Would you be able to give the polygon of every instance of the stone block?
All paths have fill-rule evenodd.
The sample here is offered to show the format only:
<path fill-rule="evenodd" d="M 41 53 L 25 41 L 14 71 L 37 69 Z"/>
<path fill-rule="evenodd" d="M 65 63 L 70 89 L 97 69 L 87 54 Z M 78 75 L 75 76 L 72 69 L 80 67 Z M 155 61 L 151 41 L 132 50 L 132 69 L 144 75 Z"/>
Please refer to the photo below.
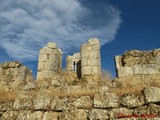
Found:
<path fill-rule="evenodd" d="M 109 113 L 105 110 L 101 109 L 92 109 L 89 113 L 89 120 L 108 120 L 109 119 L 108 114 Z"/>
<path fill-rule="evenodd" d="M 18 116 L 19 112 L 17 111 L 7 111 L 1 116 L 1 120 L 16 120 Z"/>
<path fill-rule="evenodd" d="M 129 108 L 133 108 L 141 106 L 145 104 L 144 97 L 142 96 L 136 96 L 132 94 L 128 94 L 121 97 L 121 104 L 126 107 Z"/>
<path fill-rule="evenodd" d="M 83 109 L 73 109 L 75 108 L 68 110 L 70 111 L 65 111 L 60 115 L 59 120 L 89 120 L 87 118 L 87 114 L 85 110 Z"/>
<path fill-rule="evenodd" d="M 16 110 L 26 110 L 31 109 L 32 105 L 32 98 L 33 97 L 24 95 L 22 96 L 16 97 L 14 103 L 13 104 L 13 108 Z"/>
<path fill-rule="evenodd" d="M 94 107 L 97 108 L 108 108 L 113 107 L 111 108 L 118 107 L 119 107 L 120 103 L 119 97 L 114 93 L 106 92 L 99 92 L 95 94 L 94 97 Z"/>
<path fill-rule="evenodd" d="M 133 68 L 133 74 L 136 75 L 140 75 L 144 74 L 143 70 L 144 70 L 141 65 L 134 65 Z"/>
<path fill-rule="evenodd" d="M 142 114 L 140 115 L 145 114 L 150 114 L 150 112 L 149 107 L 145 105 L 146 106 L 141 106 L 134 109 L 134 113 L 137 114 Z"/>
<path fill-rule="evenodd" d="M 55 111 L 62 111 L 67 109 L 67 106 L 68 98 L 61 98 L 61 99 L 57 97 L 53 99 L 51 105 L 51 109 Z"/>
<path fill-rule="evenodd" d="M 90 55 L 91 50 L 92 52 L 92 47 L 89 45 L 88 45 L 85 44 L 81 46 L 81 54 L 80 52 L 81 56 L 81 59 L 85 57 L 91 56 Z"/>
<path fill-rule="evenodd" d="M 48 58 L 47 54 L 40 54 L 39 57 L 38 61 L 41 62 L 45 62 L 49 59 Z"/>
<path fill-rule="evenodd" d="M 133 76 L 133 71 L 131 67 L 121 67 L 117 69 L 118 73 L 118 77 L 131 76 Z"/>
<path fill-rule="evenodd" d="M 144 74 L 158 74 L 159 72 L 159 70 L 158 65 L 154 64 L 146 64 L 148 65 L 143 65 L 143 68 Z"/>
<path fill-rule="evenodd" d="M 56 112 L 55 112 L 49 111 L 51 112 L 45 112 L 43 116 L 42 120 L 58 120 L 60 113 Z"/>
<path fill-rule="evenodd" d="M 85 109 L 93 107 L 92 106 L 93 101 L 91 99 L 89 96 L 81 96 L 80 98 L 76 99 L 73 103 L 73 105 L 77 107 L 78 108 Z"/>
<path fill-rule="evenodd" d="M 160 88 L 156 87 L 149 87 L 144 89 L 144 93 L 145 99 L 147 103 L 153 102 L 154 103 L 160 102 Z"/>
<path fill-rule="evenodd" d="M 81 61 L 81 66 L 87 66 L 88 64 L 88 59 L 87 58 L 83 58 Z"/>
<path fill-rule="evenodd" d="M 51 97 L 45 94 L 39 93 L 41 94 L 39 94 L 36 96 L 34 96 L 33 101 L 34 109 L 37 110 L 43 109 L 46 110 L 48 109 L 48 105 L 49 107 L 51 103 Z"/>
<path fill-rule="evenodd" d="M 18 70 L 18 73 L 17 80 L 27 80 L 27 78 L 30 78 L 28 80 L 31 79 L 29 80 L 33 80 L 32 71 L 26 67 L 25 66 L 21 66 Z"/>
<path fill-rule="evenodd" d="M 91 59 L 91 64 L 89 65 L 96 66 L 100 66 L 100 58 L 93 58 L 95 59 Z"/>
<path fill-rule="evenodd" d="M 57 70 L 58 68 L 57 67 L 59 66 L 54 65 L 57 63 L 51 62 L 46 62 L 45 66 L 45 70 Z"/>
<path fill-rule="evenodd" d="M 95 59 L 101 58 L 100 57 L 100 51 L 91 51 L 90 54 L 90 58 Z"/>
<path fill-rule="evenodd" d="M 84 66 L 81 68 L 82 72 L 82 76 L 85 75 L 92 75 L 92 67 L 90 66 Z"/>
<path fill-rule="evenodd" d="M 123 117 L 126 115 L 129 116 L 130 115 L 131 117 L 133 110 L 129 110 L 129 109 L 122 107 L 124 108 L 115 108 L 111 110 L 110 115 L 110 120 L 117 120 L 115 119 L 119 120 L 121 117 L 122 119 L 122 120 L 126 118 L 122 118 Z M 128 118 L 126 119 L 127 120 L 128 120 Z"/>
<path fill-rule="evenodd" d="M 47 79 L 48 78 L 52 78 L 54 76 L 55 72 L 50 70 L 44 70 L 43 73 L 43 78 Z"/>
<path fill-rule="evenodd" d="M 24 90 L 28 90 L 35 89 L 36 88 L 36 84 L 32 82 L 28 82 L 24 87 Z"/>
<path fill-rule="evenodd" d="M 101 67 L 99 66 L 93 66 L 92 69 L 92 73 L 95 74 L 100 75 L 101 73 Z"/>
<path fill-rule="evenodd" d="M 36 111 L 32 113 L 29 115 L 29 120 L 42 120 L 43 116 L 43 112 L 41 111 Z M 19 119 L 21 118 L 20 116 Z"/>

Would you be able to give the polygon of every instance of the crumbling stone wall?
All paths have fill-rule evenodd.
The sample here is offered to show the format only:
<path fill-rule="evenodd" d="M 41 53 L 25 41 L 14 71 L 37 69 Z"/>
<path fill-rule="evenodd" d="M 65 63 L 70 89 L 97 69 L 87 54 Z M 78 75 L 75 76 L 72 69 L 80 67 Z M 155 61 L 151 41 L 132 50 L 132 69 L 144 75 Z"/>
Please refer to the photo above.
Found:
<path fill-rule="evenodd" d="M 143 94 L 141 95 L 128 94 L 121 96 L 117 96 L 115 93 L 109 92 L 107 86 L 104 86 L 99 89 L 97 93 L 95 93 L 93 97 L 89 96 L 56 97 L 52 97 L 52 96 L 45 93 L 40 93 L 42 92 L 36 93 L 39 95 L 32 96 L 29 94 L 22 94 L 18 96 L 14 100 L 10 102 L 6 101 L 2 102 L 0 100 L 0 119 L 3 120 L 159 120 L 160 118 L 160 104 L 159 106 L 160 98 L 160 88 L 156 87 L 151 87 L 145 88 Z"/>
<path fill-rule="evenodd" d="M 62 52 L 59 48 L 58 50 L 56 43 L 52 42 L 50 42 L 46 45 L 48 46 L 46 46 L 41 49 L 40 48 L 38 63 L 38 67 L 37 80 L 42 79 L 46 79 L 51 78 L 56 74 L 62 70 Z"/>
<path fill-rule="evenodd" d="M 76 53 L 72 56 L 67 56 L 66 65 L 66 70 L 69 71 L 76 71 L 78 76 L 79 77 L 83 78 L 83 77 L 92 75 L 95 76 L 101 76 L 101 67 L 100 50 L 100 45 L 99 40 L 95 38 L 92 38 L 88 40 L 88 43 L 81 45 L 80 52 L 81 53 Z"/>
<path fill-rule="evenodd" d="M 68 55 L 66 61 L 66 70 L 69 71 L 76 71 L 77 69 L 77 64 L 80 60 L 80 53 L 74 53 L 74 55 L 72 56 Z"/>
<path fill-rule="evenodd" d="M 80 53 L 74 53 L 74 55 L 72 56 L 68 55 L 66 61 L 66 70 L 69 71 L 75 71 L 76 72 L 78 77 L 82 76 L 81 75 L 81 62 Z"/>
<path fill-rule="evenodd" d="M 81 55 L 81 73 L 82 79 L 84 76 L 93 75 L 97 75 L 101 76 L 101 67 L 100 52 L 100 44 L 98 39 L 94 38 L 90 39 L 89 39 L 87 44 L 85 44 L 81 45 L 81 53 L 80 51 Z"/>
<path fill-rule="evenodd" d="M 28 68 L 27 67 L 22 65 L 22 63 L 14 61 L 15 62 L 5 62 L 0 64 L 0 89 L 4 88 L 4 87 L 8 89 L 9 88 L 18 89 L 22 87 L 20 86 L 25 86 L 27 83 L 27 85 L 34 80 L 33 76 L 32 75 L 32 71 Z"/>
<path fill-rule="evenodd" d="M 154 49 L 156 50 L 148 51 L 141 51 L 135 50 L 129 51 L 120 56 L 115 56 L 115 61 L 116 65 L 117 75 L 118 77 L 127 76 L 141 75 L 145 75 L 160 74 L 160 49 Z"/>

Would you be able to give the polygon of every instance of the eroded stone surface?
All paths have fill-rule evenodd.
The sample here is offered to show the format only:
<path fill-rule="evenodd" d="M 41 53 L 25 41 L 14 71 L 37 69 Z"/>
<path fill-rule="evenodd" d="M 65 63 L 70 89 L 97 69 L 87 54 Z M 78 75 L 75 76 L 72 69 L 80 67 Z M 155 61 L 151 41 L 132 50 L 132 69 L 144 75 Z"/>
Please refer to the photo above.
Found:
<path fill-rule="evenodd" d="M 46 45 L 48 46 L 43 47 L 40 51 L 39 53 L 38 66 L 37 80 L 49 79 L 51 78 L 58 73 L 61 72 L 62 68 L 62 52 L 61 50 L 57 48 L 56 43 L 52 42 L 50 42 Z"/>
<path fill-rule="evenodd" d="M 107 110 L 99 109 L 92 109 L 89 113 L 89 119 L 92 120 L 105 120 L 109 119 Z"/>
<path fill-rule="evenodd" d="M 87 120 L 87 112 L 86 114 L 85 110 L 81 109 L 71 109 L 67 111 L 65 111 L 63 112 L 60 117 L 59 120 Z"/>
<path fill-rule="evenodd" d="M 51 109 L 57 111 L 61 111 L 66 110 L 68 106 L 67 107 L 68 98 L 61 98 L 61 99 L 57 97 L 53 99 L 51 105 Z"/>
<path fill-rule="evenodd" d="M 143 51 L 133 50 L 125 52 L 124 54 L 120 56 L 116 56 L 115 59 L 116 66 L 117 72 L 117 76 L 120 77 L 128 76 L 143 75 L 147 75 L 160 74 L 160 68 L 159 63 L 160 50 L 158 49 L 154 49 L 156 50 L 148 51 Z"/>
<path fill-rule="evenodd" d="M 77 107 L 78 108 L 82 108 L 80 109 L 84 108 L 82 109 L 91 108 L 93 103 L 90 97 L 88 96 L 81 96 L 80 98 L 76 99 L 73 103 L 73 105 Z"/>
<path fill-rule="evenodd" d="M 110 120 L 114 120 L 122 117 L 125 115 L 132 115 L 132 113 L 133 111 L 126 108 L 115 108 L 111 110 L 110 115 Z"/>
<path fill-rule="evenodd" d="M 114 108 L 115 107 L 119 107 L 120 101 L 119 102 L 119 98 L 115 93 L 105 92 L 101 92 L 103 93 L 99 92 L 95 94 L 94 97 L 94 107 L 99 108 L 108 108 L 113 107 Z"/>
<path fill-rule="evenodd" d="M 146 101 L 147 102 L 154 102 L 152 103 L 160 102 L 160 88 L 156 87 L 149 87 L 144 89 L 144 93 Z"/>
<path fill-rule="evenodd" d="M 141 106 L 145 104 L 144 97 L 142 96 L 136 96 L 133 94 L 128 94 L 130 95 L 126 95 L 122 97 L 121 98 L 121 104 L 126 107 L 131 108 L 133 108 Z"/>

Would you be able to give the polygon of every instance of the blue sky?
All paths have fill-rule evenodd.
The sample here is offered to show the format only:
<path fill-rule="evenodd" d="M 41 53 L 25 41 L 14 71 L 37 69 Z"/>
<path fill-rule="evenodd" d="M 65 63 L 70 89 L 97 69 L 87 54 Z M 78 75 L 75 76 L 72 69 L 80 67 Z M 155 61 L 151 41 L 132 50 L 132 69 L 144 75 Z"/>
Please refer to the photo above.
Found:
<path fill-rule="evenodd" d="M 137 49 L 140 50 L 148 50 L 156 48 L 160 48 L 160 6 L 159 8 L 160 2 L 159 0 L 40 0 L 42 1 L 36 0 L 18 0 L 14 1 L 8 0 L 0 0 L 0 5 L 0 62 L 17 60 L 22 62 L 25 65 L 32 69 L 35 76 L 37 69 L 37 62 L 39 49 L 44 46 L 47 42 L 52 41 L 56 42 L 63 51 L 63 67 L 65 67 L 65 58 L 67 54 L 71 55 L 75 52 L 78 52 L 80 44 L 85 43 L 89 38 L 96 37 L 100 39 L 101 43 L 101 54 L 102 68 L 107 70 L 115 76 L 114 56 L 116 55 L 123 54 L 127 50 Z"/>

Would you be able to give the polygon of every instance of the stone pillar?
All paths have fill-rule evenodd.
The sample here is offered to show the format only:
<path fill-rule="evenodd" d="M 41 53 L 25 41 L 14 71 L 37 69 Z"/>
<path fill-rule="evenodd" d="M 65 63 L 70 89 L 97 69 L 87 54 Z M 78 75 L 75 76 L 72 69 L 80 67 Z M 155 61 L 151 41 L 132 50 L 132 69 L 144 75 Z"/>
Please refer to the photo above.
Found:
<path fill-rule="evenodd" d="M 48 46 L 46 46 L 41 49 L 40 48 L 38 63 L 38 67 L 37 80 L 46 79 L 52 78 L 53 76 L 59 72 L 61 72 L 62 68 L 62 52 L 59 48 L 58 50 L 56 43 L 52 42 L 50 42 L 46 45 Z"/>
<path fill-rule="evenodd" d="M 87 44 L 85 44 L 81 45 L 81 77 L 84 78 L 82 77 L 92 75 L 95 76 L 101 76 L 101 66 L 100 51 L 100 45 L 99 40 L 95 38 L 90 38 L 92 39 L 89 39 Z"/>

